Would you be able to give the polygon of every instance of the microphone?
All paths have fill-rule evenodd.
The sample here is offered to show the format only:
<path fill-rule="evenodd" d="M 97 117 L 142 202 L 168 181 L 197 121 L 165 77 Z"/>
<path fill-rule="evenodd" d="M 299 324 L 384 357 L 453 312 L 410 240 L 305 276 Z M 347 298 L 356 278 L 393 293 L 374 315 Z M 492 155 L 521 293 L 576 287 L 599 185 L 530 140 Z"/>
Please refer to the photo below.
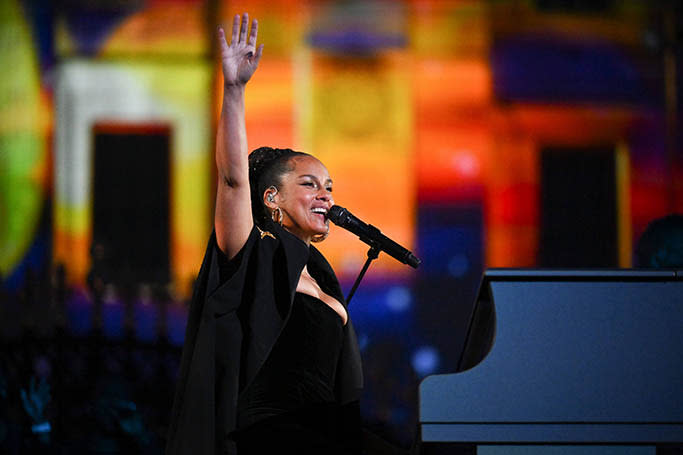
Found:
<path fill-rule="evenodd" d="M 332 222 L 358 236 L 360 240 L 373 247 L 385 252 L 399 261 L 412 267 L 417 268 L 421 261 L 408 250 L 384 235 L 375 227 L 365 223 L 353 215 L 346 209 L 340 206 L 334 205 L 329 210 L 327 216 Z"/>

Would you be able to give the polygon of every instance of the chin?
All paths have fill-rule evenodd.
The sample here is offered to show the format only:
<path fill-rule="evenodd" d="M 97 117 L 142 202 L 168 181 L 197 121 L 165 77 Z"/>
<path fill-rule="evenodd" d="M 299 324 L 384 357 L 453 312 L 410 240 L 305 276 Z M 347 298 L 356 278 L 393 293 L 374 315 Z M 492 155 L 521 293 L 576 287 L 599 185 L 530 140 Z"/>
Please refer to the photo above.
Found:
<path fill-rule="evenodd" d="M 325 234 L 329 232 L 329 225 L 326 224 L 322 227 L 314 230 L 316 231 L 315 233 L 316 235 Z"/>

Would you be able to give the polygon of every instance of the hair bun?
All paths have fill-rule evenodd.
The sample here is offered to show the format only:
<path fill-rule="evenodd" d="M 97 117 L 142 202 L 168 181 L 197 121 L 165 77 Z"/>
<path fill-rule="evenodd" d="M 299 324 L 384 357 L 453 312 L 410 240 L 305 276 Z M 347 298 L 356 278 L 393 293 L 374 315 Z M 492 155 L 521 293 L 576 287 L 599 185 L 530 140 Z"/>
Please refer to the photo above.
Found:
<path fill-rule="evenodd" d="M 250 181 L 257 183 L 260 177 L 266 169 L 278 159 L 283 156 L 296 154 L 296 152 L 290 149 L 286 149 L 267 147 L 261 147 L 252 151 L 248 156 L 249 174 Z"/>

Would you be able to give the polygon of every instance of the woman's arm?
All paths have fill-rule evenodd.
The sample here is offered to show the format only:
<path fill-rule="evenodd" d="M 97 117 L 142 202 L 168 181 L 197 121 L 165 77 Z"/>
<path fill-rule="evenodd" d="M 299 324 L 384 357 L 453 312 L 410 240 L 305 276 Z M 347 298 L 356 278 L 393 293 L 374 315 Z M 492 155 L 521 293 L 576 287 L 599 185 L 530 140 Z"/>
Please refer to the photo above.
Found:
<path fill-rule="evenodd" d="M 229 258 L 234 257 L 245 243 L 253 226 L 248 173 L 248 153 L 245 123 L 244 104 L 245 86 L 256 69 L 262 53 L 263 45 L 255 48 L 258 26 L 257 21 L 253 20 L 248 38 L 247 33 L 249 18 L 245 12 L 240 25 L 240 16 L 236 15 L 233 22 L 231 44 L 227 44 L 224 31 L 220 27 L 218 34 L 224 81 L 224 91 L 221 115 L 218 126 L 216 145 L 216 159 L 218 178 L 215 217 L 215 227 L 218 246 Z"/>

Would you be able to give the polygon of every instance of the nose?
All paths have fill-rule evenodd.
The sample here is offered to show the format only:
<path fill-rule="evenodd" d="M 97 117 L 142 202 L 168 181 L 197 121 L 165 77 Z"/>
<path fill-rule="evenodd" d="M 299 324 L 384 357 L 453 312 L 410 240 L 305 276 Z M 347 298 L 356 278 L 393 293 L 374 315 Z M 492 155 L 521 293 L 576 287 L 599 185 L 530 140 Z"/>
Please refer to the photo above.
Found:
<path fill-rule="evenodd" d="M 332 205 L 334 204 L 333 198 L 331 192 L 324 188 L 323 188 L 318 192 L 317 199 L 328 202 Z"/>

